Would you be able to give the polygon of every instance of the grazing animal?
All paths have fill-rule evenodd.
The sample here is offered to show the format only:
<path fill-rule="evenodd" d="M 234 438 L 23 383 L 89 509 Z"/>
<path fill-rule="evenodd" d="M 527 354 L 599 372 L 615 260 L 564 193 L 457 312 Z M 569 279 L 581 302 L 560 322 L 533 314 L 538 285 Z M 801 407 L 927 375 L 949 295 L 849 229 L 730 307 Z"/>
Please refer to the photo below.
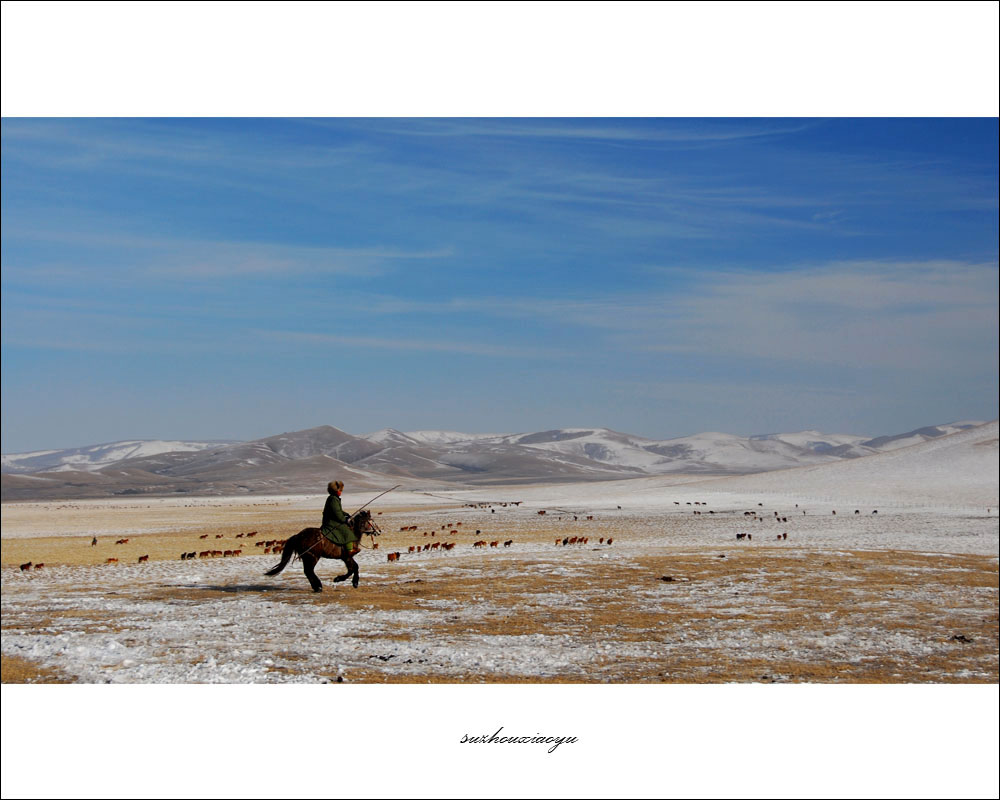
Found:
<path fill-rule="evenodd" d="M 33 566 L 35 570 L 41 569 L 46 565 L 43 563 L 38 563 Z"/>
<path fill-rule="evenodd" d="M 613 538 L 608 538 L 607 540 L 607 544 L 610 545 L 612 544 L 613 540 Z"/>
<path fill-rule="evenodd" d="M 390 562 L 398 561 L 400 556 L 400 552 L 387 553 L 387 561 Z"/>
<path fill-rule="evenodd" d="M 116 564 L 118 563 L 118 559 L 116 558 L 108 558 L 106 561 L 107 564 Z"/>
<path fill-rule="evenodd" d="M 207 539 L 209 534 L 205 534 L 198 537 L 201 539 Z"/>
<path fill-rule="evenodd" d="M 95 537 L 93 537 L 91 544 L 91 546 L 96 546 L 97 544 L 97 538 Z"/>
<path fill-rule="evenodd" d="M 505 548 L 509 547 L 513 544 L 513 540 L 507 540 L 502 544 Z"/>
<path fill-rule="evenodd" d="M 138 563 L 148 562 L 149 558 L 149 554 L 141 556 L 138 559 Z"/>
<path fill-rule="evenodd" d="M 294 555 L 301 559 L 304 573 L 314 592 L 321 592 L 323 587 L 322 583 L 315 573 L 315 567 L 321 557 L 344 560 L 347 572 L 334 578 L 334 582 L 340 582 L 351 577 L 353 587 L 357 588 L 359 581 L 359 567 L 351 552 L 330 541 L 319 528 L 310 527 L 304 529 L 284 542 L 282 558 L 279 564 L 264 573 L 268 576 L 276 576 L 285 568 Z M 351 523 L 355 535 L 359 541 L 364 534 L 377 535 L 381 533 L 372 520 L 371 511 L 363 510 L 355 514 Z"/>
<path fill-rule="evenodd" d="M 30 570 L 33 565 L 31 561 L 20 565 L 20 569 L 21 571 L 25 571 Z"/>

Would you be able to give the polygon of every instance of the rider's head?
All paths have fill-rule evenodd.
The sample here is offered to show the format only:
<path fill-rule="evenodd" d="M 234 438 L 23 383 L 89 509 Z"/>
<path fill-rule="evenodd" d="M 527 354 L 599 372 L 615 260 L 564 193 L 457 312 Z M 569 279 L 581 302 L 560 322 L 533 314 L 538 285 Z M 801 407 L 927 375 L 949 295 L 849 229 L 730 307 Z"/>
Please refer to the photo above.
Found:
<path fill-rule="evenodd" d="M 339 480 L 331 481 L 328 485 L 328 493 L 333 494 L 342 492 L 344 487 L 344 483 Z"/>

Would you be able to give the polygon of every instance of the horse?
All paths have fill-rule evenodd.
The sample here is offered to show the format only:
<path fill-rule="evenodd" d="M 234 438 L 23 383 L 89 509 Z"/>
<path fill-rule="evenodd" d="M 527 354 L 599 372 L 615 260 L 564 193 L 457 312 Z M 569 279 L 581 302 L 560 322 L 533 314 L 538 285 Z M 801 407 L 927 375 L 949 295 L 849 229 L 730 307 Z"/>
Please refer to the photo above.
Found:
<path fill-rule="evenodd" d="M 314 592 L 321 592 L 323 588 L 322 583 L 315 573 L 314 569 L 320 558 L 342 559 L 348 571 L 333 578 L 333 582 L 340 582 L 350 577 L 354 588 L 359 586 L 359 568 L 351 552 L 329 540 L 322 532 L 320 528 L 309 527 L 290 537 L 283 546 L 281 562 L 263 574 L 267 576 L 276 576 L 286 567 L 293 556 L 297 556 L 302 560 L 303 570 Z M 351 525 L 359 543 L 364 534 L 377 535 L 381 533 L 371 519 L 371 513 L 367 510 L 361 510 L 352 518 Z"/>

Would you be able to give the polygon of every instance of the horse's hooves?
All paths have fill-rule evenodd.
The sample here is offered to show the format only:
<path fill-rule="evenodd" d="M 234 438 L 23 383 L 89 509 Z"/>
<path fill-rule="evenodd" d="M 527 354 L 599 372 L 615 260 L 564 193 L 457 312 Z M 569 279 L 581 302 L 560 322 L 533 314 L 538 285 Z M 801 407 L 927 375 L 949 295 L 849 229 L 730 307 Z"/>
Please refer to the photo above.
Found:
<path fill-rule="evenodd" d="M 356 577 L 352 580 L 352 584 L 353 588 L 358 588 L 359 582 L 359 581 L 358 577 Z"/>
<path fill-rule="evenodd" d="M 322 586 L 318 586 L 320 587 L 313 587 L 313 592 L 317 593 L 321 593 L 323 590 Z"/>

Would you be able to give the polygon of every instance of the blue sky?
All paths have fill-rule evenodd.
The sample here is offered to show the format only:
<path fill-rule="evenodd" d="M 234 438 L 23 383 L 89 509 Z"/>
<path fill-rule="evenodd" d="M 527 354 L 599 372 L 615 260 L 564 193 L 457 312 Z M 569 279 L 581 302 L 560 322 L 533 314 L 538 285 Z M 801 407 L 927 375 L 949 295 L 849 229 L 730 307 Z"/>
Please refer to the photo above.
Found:
<path fill-rule="evenodd" d="M 5 118 L 2 123 L 2 284 L 3 452 L 65 447 L 130 438 L 246 439 L 328 423 L 357 434 L 384 427 L 509 432 L 569 426 L 603 426 L 660 439 L 714 429 L 741 434 L 810 429 L 879 435 L 952 420 L 997 417 L 998 129 L 997 119 L 568 118 L 76 119 Z"/>

